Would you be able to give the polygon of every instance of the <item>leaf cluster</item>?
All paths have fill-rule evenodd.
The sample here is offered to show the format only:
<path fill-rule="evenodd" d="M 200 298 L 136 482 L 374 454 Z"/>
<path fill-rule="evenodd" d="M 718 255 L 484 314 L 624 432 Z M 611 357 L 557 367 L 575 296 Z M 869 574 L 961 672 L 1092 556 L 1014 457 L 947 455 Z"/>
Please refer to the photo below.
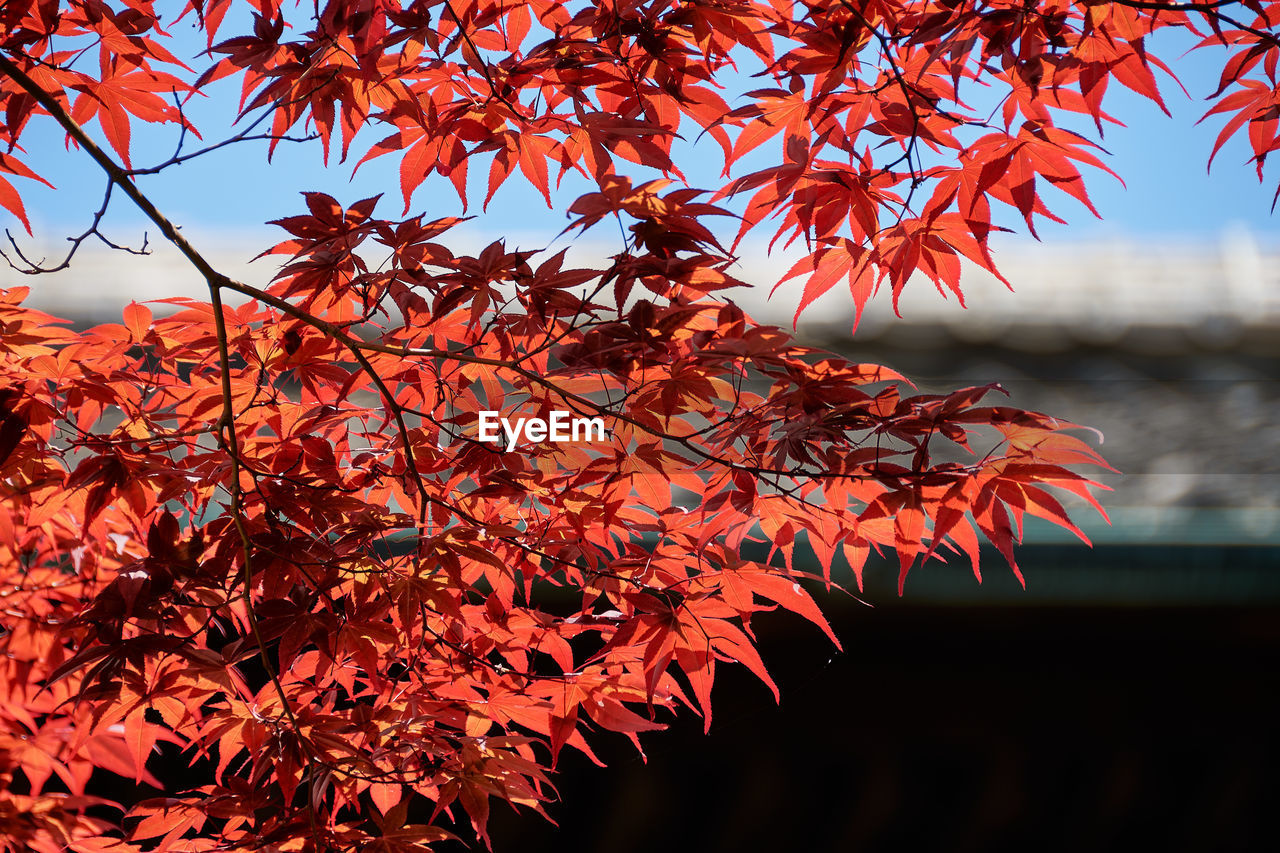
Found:
<path fill-rule="evenodd" d="M 59 269 L 93 236 L 113 198 L 133 202 L 207 281 L 210 298 L 127 306 L 119 322 L 79 332 L 25 304 L 25 287 L 0 292 L 0 850 L 425 850 L 467 821 L 482 839 L 494 799 L 539 812 L 555 795 L 552 772 L 565 747 L 588 755 L 607 732 L 635 742 L 681 709 L 711 721 L 716 665 L 741 664 L 777 693 L 751 631 L 753 614 L 778 608 L 801 615 L 838 643 L 811 594 L 851 566 L 856 585 L 872 550 L 897 556 L 900 591 L 913 567 L 957 553 L 980 579 L 979 542 L 992 542 L 1021 579 L 1013 551 L 1028 515 L 1078 531 L 1060 499 L 1095 504 L 1095 484 L 1072 466 L 1106 464 L 1064 421 L 992 401 L 997 385 L 923 395 L 892 370 L 820 353 L 749 317 L 723 293 L 741 285 L 734 251 L 761 228 L 806 252 L 783 280 L 802 279 L 800 311 L 843 280 L 860 309 L 885 280 L 896 297 L 914 274 L 959 297 L 961 257 L 995 272 L 987 242 L 1002 204 L 1032 228 L 1051 214 L 1039 191 L 1052 185 L 1090 206 L 1078 164 L 1105 169 L 1090 140 L 1061 126 L 1073 114 L 1103 125 L 1103 93 L 1112 81 L 1161 101 L 1145 40 L 1160 27 L 1200 28 L 1231 50 L 1211 112 L 1229 114 L 1223 139 L 1246 127 L 1258 172 L 1276 143 L 1277 4 L 984 0 L 510 2 L 506 0 L 341 0 L 293 7 L 275 0 L 190 0 L 181 15 L 204 35 L 198 71 L 180 60 L 151 0 L 28 0 L 0 5 L 0 173 L 34 180 L 20 143 L 31 122 L 55 122 L 104 172 L 103 205 Z M 305 210 L 275 222 L 288 236 L 264 254 L 283 263 L 261 287 L 221 274 L 146 195 L 142 180 L 231 144 L 318 139 L 326 157 L 398 158 L 404 212 L 382 219 L 377 197 L 346 205 L 323 193 L 304 193 Z M 416 191 L 445 178 L 467 206 L 471 162 L 488 165 L 485 205 L 516 171 L 547 200 L 571 171 L 592 187 L 567 206 L 571 232 L 622 225 L 620 251 L 596 266 L 496 242 L 468 255 L 451 232 L 463 220 L 407 215 Z M 565 411 L 606 422 L 606 442 L 526 444 L 513 453 L 476 438 L 481 411 L 516 419 Z M 186 756 L 199 782 L 111 814 L 89 791 L 109 773 L 161 788 L 148 768 L 159 751 Z M 193 151 L 186 105 L 227 80 L 239 82 L 239 132 Z M 724 154 L 721 186 L 690 188 L 677 162 L 681 137 L 707 135 Z M 131 140 L 150 125 L 168 125 L 180 142 L 168 161 L 135 167 Z M 720 91 L 756 67 L 764 81 L 733 107 Z M 22 197 L 0 176 L 0 204 L 27 225 Z M 45 272 L 11 240 L 21 272 Z M 998 95 L 990 112 L 965 103 L 989 89 Z M 738 221 L 733 241 L 716 224 Z"/>

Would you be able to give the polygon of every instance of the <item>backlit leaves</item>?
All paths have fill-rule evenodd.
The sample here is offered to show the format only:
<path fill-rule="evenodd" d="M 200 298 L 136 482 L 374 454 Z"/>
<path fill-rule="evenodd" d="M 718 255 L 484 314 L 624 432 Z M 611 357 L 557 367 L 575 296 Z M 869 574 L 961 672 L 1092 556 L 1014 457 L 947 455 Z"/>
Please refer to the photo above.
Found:
<path fill-rule="evenodd" d="M 640 744 L 682 708 L 711 721 L 716 666 L 740 664 L 778 693 L 751 632 L 754 613 L 783 608 L 837 642 L 812 592 L 862 575 L 872 550 L 896 557 L 900 590 L 920 565 L 954 553 L 980 578 L 979 542 L 991 542 L 1011 566 L 1028 515 L 1080 532 L 1070 515 L 1097 487 L 1074 467 L 1106 465 L 1068 422 L 992 402 L 995 385 L 924 395 L 891 370 L 818 353 L 745 315 L 731 300 L 745 275 L 734 253 L 749 239 L 801 252 L 782 280 L 802 311 L 833 288 L 848 287 L 860 312 L 883 284 L 896 301 L 917 274 L 962 301 L 962 259 L 998 275 L 988 235 L 1057 216 L 1057 188 L 1092 212 L 1085 175 L 1106 167 L 1097 144 L 1063 126 L 1073 118 L 1102 129 L 1107 86 L 1122 85 L 1164 106 L 1154 32 L 1182 26 L 1231 50 L 1208 113 L 1226 120 L 1215 150 L 1240 133 L 1259 173 L 1277 143 L 1277 4 L 1247 0 L 1238 20 L 1226 7 L 1102 2 L 574 2 L 332 0 L 322 5 L 194 0 L 184 10 L 206 52 L 180 60 L 150 0 L 29 0 L 0 6 L 0 204 L 26 226 L 24 132 L 58 117 L 86 126 L 119 189 L 147 187 L 132 170 L 134 142 L 154 124 L 197 137 L 185 107 L 225 81 L 238 88 L 239 125 L 279 156 L 285 135 L 317 135 L 322 158 L 397 159 L 403 219 L 381 218 L 377 196 L 348 204 L 314 191 L 277 224 L 288 236 L 263 254 L 281 264 L 263 288 L 203 272 L 224 305 L 179 298 L 124 308 L 120 321 L 77 332 L 25 305 L 25 288 L 0 290 L 0 600 L 0 850 L 426 849 L 465 825 L 482 840 L 493 799 L 538 812 L 555 796 L 551 773 L 565 747 L 587 754 L 610 732 Z M 514 179 L 568 214 L 568 233 L 619 234 L 616 252 L 600 263 L 493 242 L 466 252 L 451 232 L 463 219 L 438 210 L 446 195 L 483 212 Z M 604 422 L 603 441 L 524 440 L 515 452 L 479 439 L 480 412 L 544 419 L 559 411 Z M 111 774 L 168 789 L 109 823 L 88 791 Z M 186 756 L 201 782 L 181 792 L 154 776 L 157 754 Z M 702 136 L 724 159 L 699 186 L 682 157 Z M 589 183 L 575 200 L 557 196 L 565 178 Z M 430 192 L 430 216 L 407 215 Z"/>

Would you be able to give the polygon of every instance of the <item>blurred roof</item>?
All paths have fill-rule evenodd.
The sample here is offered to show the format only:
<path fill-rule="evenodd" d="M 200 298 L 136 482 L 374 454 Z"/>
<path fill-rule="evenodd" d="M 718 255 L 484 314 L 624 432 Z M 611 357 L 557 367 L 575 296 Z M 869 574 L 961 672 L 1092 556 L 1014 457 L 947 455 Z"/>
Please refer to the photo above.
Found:
<path fill-rule="evenodd" d="M 1214 243 L 1010 244 L 996 256 L 1014 292 L 989 275 L 970 267 L 963 278 L 968 310 L 941 296 L 927 281 L 911 281 L 894 316 L 888 292 L 876 295 L 853 338 L 849 334 L 854 312 L 848 293 L 829 293 L 806 311 L 799 332 L 809 340 L 853 357 L 885 363 L 907 374 L 927 393 L 999 380 L 1011 394 L 1013 404 L 1097 428 L 1105 437 L 1102 454 L 1123 473 L 1099 475 L 1114 491 L 1104 496 L 1112 525 L 1081 506 L 1078 517 L 1084 530 L 1101 548 L 1214 549 L 1262 548 L 1241 567 L 1280 562 L 1280 243 L 1267 246 L 1242 230 Z M 32 278 L 0 270 L 0 286 L 30 285 L 32 304 L 81 325 L 118 320 L 123 303 L 181 295 L 205 298 L 204 282 L 170 246 L 159 246 L 145 259 L 87 244 L 70 271 Z M 214 264 L 231 276 L 263 284 L 284 259 L 273 257 L 249 264 L 258 248 L 248 240 L 214 233 L 194 235 Z M 766 287 L 731 295 L 757 319 L 789 327 L 802 284 L 794 280 L 771 300 Z M 793 261 L 746 249 L 738 275 L 766 284 L 781 277 Z M 1047 525 L 1028 524 L 1026 540 L 1047 547 L 1067 548 L 1063 533 Z M 617 247 L 579 242 L 572 246 L 575 264 L 593 264 Z M 1232 595 L 1255 595 L 1264 575 L 1230 587 Z M 462 234 L 463 250 L 478 250 L 493 238 Z M 1280 593 L 1270 571 L 1264 584 L 1273 598 Z M 1202 595 L 1198 580 L 1184 587 L 1193 597 Z M 1143 582 L 1134 587 L 1139 597 L 1154 586 Z M 1190 566 L 1192 579 L 1211 577 Z M 50 245 L 43 252 L 56 258 L 58 247 Z"/>
<path fill-rule="evenodd" d="M 994 256 L 1013 291 L 989 274 L 968 264 L 962 279 L 968 310 L 921 278 L 905 287 L 896 317 L 886 291 L 872 300 L 857 330 L 860 341 L 898 335 L 921 338 L 916 330 L 927 330 L 935 343 L 992 343 L 1016 349 L 1051 352 L 1076 346 L 1122 346 L 1157 329 L 1184 334 L 1190 344 L 1225 349 L 1280 327 L 1280 243 L 1264 244 L 1246 230 L 1237 230 L 1212 243 L 1149 242 L 1015 243 L 999 247 Z M 170 245 L 155 245 L 145 259 L 87 243 L 69 271 L 33 278 L 0 268 L 2 286 L 28 285 L 33 288 L 31 304 L 81 323 L 116 319 L 123 303 L 181 295 L 199 298 L 206 292 L 198 275 Z M 761 286 L 750 292 L 731 292 L 731 297 L 761 321 L 790 326 L 803 280 L 795 278 L 770 299 L 768 289 L 793 263 L 797 252 L 768 255 L 762 246 L 745 246 L 736 274 Z M 220 270 L 251 283 L 264 283 L 284 259 L 271 257 L 249 264 L 262 247 L 245 236 L 216 231 L 198 234 L 197 243 Z M 799 328 L 808 334 L 830 339 L 847 337 L 854 315 L 852 299 L 837 287 L 806 311 Z M 576 263 L 589 264 L 609 255 L 616 247 L 596 242 L 572 244 Z M 27 250 L 30 256 L 57 258 L 63 247 L 52 242 Z M 490 239 L 462 231 L 462 242 L 478 249 Z"/>

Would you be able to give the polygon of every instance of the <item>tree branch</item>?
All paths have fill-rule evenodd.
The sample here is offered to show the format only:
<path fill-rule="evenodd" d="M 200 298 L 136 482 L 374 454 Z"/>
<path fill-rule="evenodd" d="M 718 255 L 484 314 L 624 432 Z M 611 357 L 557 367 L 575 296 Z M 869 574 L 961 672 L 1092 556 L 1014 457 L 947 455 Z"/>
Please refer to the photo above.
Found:
<path fill-rule="evenodd" d="M 38 263 L 28 258 L 7 228 L 5 233 L 17 257 L 26 267 L 18 265 L 1 249 L 0 256 L 16 271 L 26 275 L 36 275 L 54 273 L 68 268 L 72 260 L 84 242 L 91 237 L 95 237 L 109 248 L 135 255 L 150 255 L 147 236 L 144 231 L 142 247 L 136 249 L 116 243 L 105 236 L 99 228 L 102 219 L 107 211 L 115 184 L 109 179 L 105 188 L 102 203 L 94 215 L 90 227 L 77 236 L 66 238 L 72 243 L 72 247 L 57 265 L 45 267 L 43 257 Z"/>

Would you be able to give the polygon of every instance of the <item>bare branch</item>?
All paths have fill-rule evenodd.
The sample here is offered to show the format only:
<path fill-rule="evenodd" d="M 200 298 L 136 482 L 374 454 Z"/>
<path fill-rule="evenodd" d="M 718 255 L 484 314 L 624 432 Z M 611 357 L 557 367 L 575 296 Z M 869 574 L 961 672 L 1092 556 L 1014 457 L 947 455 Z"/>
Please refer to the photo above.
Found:
<path fill-rule="evenodd" d="M 4 232 L 16 256 L 25 266 L 19 265 L 0 248 L 0 254 L 13 270 L 26 275 L 36 275 L 54 273 L 68 268 L 71 262 L 83 243 L 92 236 L 111 249 L 141 256 L 151 254 L 145 231 L 141 247 L 134 248 L 117 243 L 106 237 L 99 228 L 101 221 L 108 209 L 115 181 L 108 179 L 104 192 L 103 201 L 94 215 L 90 227 L 77 236 L 66 238 L 72 245 L 62 261 L 52 266 L 45 266 L 45 258 L 35 262 L 25 254 L 9 230 Z"/>

